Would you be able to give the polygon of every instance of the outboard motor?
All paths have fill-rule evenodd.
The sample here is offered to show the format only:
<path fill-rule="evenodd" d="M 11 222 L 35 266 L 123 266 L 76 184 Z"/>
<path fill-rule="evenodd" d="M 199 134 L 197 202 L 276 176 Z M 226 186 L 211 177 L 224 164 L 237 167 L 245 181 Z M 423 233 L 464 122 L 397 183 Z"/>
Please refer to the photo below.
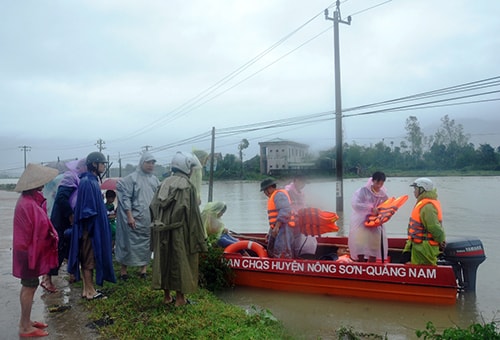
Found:
<path fill-rule="evenodd" d="M 483 245 L 479 239 L 460 237 L 450 237 L 446 239 L 446 246 L 444 253 L 445 264 L 452 265 L 454 269 L 457 280 L 461 289 L 466 292 L 475 292 L 476 286 L 476 282 L 477 268 L 486 258 Z"/>

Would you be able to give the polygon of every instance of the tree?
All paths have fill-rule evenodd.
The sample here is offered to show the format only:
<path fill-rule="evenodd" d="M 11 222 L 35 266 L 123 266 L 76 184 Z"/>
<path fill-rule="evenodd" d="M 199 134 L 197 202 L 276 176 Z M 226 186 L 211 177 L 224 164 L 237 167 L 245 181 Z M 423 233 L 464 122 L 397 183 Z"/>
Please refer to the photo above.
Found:
<path fill-rule="evenodd" d="M 243 177 L 243 150 L 248 148 L 249 147 L 249 143 L 247 139 L 243 138 L 245 139 L 242 139 L 238 146 L 240 161 L 241 161 L 240 176 L 241 180 Z"/>
<path fill-rule="evenodd" d="M 450 116 L 446 115 L 441 118 L 441 124 L 434 136 L 433 143 L 438 144 L 442 144 L 448 146 L 454 143 L 458 146 L 462 147 L 466 146 L 469 142 L 470 136 L 463 133 L 463 126 L 460 124 L 455 124 L 455 122 L 452 118 L 451 121 L 449 117 Z"/>
<path fill-rule="evenodd" d="M 406 121 L 406 125 L 405 128 L 407 132 L 406 139 L 409 143 L 410 153 L 414 162 L 416 166 L 421 159 L 423 154 L 423 147 L 425 138 L 420 126 L 418 119 L 414 116 L 410 116 Z"/>
<path fill-rule="evenodd" d="M 478 165 L 483 169 L 490 169 L 492 170 L 496 168 L 498 164 L 497 156 L 496 156 L 494 148 L 490 146 L 492 145 L 486 144 L 481 144 L 477 151 L 478 157 Z"/>

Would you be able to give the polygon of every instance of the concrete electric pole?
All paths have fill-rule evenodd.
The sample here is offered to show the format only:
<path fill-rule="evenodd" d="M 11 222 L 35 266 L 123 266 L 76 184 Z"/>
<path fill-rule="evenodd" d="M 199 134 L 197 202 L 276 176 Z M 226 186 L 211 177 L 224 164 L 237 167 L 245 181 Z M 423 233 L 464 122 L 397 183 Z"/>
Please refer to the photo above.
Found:
<path fill-rule="evenodd" d="M 31 146 L 28 146 L 24 145 L 19 147 L 22 152 L 23 150 L 24 154 L 24 168 L 25 170 L 27 165 L 26 162 L 26 153 L 30 151 L 31 151 Z"/>
<path fill-rule="evenodd" d="M 335 106 L 336 128 L 336 165 L 335 163 L 336 171 L 336 212 L 339 213 L 344 211 L 343 204 L 343 149 L 342 126 L 342 116 L 341 93 L 340 61 L 339 34 L 339 23 L 347 24 L 350 25 L 351 21 L 350 15 L 345 22 L 341 19 L 340 6 L 340 1 L 336 0 L 336 9 L 333 18 L 329 17 L 328 9 L 325 9 L 325 20 L 332 20 L 334 24 L 334 57 L 335 79 Z"/>
<path fill-rule="evenodd" d="M 99 152 L 102 152 L 103 149 L 105 149 L 105 145 L 104 147 L 105 141 L 101 139 L 98 139 L 96 143 L 95 144 L 98 148 Z"/>

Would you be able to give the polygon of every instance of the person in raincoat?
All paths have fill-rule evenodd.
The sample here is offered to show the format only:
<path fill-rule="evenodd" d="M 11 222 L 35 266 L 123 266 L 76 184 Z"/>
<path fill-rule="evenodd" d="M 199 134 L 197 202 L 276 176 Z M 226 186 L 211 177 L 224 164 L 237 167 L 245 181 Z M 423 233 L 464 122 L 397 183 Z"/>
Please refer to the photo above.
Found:
<path fill-rule="evenodd" d="M 358 189 L 354 194 L 351 201 L 352 209 L 348 239 L 348 245 L 351 257 L 354 261 L 365 262 L 375 262 L 377 258 L 387 258 L 388 247 L 388 243 L 384 225 L 371 228 L 366 227 L 364 223 L 368 215 L 378 213 L 377 206 L 384 202 L 388 197 L 385 187 L 383 187 L 387 176 L 382 172 L 378 171 L 373 173 L 371 178 L 367 181 L 366 185 Z"/>
<path fill-rule="evenodd" d="M 153 219 L 152 226 L 153 269 L 152 274 L 152 288 L 164 290 L 164 304 L 174 303 L 178 306 L 191 304 L 186 295 L 194 292 L 198 289 L 199 253 L 207 251 L 206 237 L 200 213 L 198 191 L 190 179 L 194 171 L 201 171 L 201 165 L 195 155 L 187 153 L 177 152 L 174 156 L 171 163 L 172 174 L 162 182 L 153 199 L 150 207 Z M 176 292 L 175 299 L 171 294 L 171 290 Z"/>
<path fill-rule="evenodd" d="M 217 240 L 217 245 L 224 248 L 231 244 L 239 241 L 239 240 L 230 235 L 228 230 L 225 226 L 221 219 L 227 208 L 226 204 L 223 202 L 217 201 L 219 202 L 210 202 L 206 204 L 201 214 L 203 224 L 207 233 L 208 237 Z"/>
<path fill-rule="evenodd" d="M 87 171 L 86 162 L 86 157 L 79 160 L 75 160 L 65 163 L 68 170 L 64 172 L 63 176 L 58 185 L 50 218 L 52 223 L 57 231 L 59 239 L 58 247 L 59 261 L 58 266 L 52 269 L 49 274 L 43 277 L 41 285 L 45 290 L 51 293 L 58 292 L 52 281 L 52 276 L 57 276 L 60 268 L 64 260 L 68 258 L 69 250 L 69 238 L 65 232 L 72 229 L 74 210 L 76 203 L 77 193 L 80 180 L 79 176 L 83 173 Z M 70 283 L 75 278 L 70 277 Z"/>
<path fill-rule="evenodd" d="M 69 273 L 74 275 L 76 281 L 80 281 L 80 267 L 83 279 L 82 298 L 89 300 L 107 298 L 104 294 L 96 290 L 93 282 L 94 270 L 96 284 L 102 286 L 104 281 L 115 283 L 116 279 L 113 266 L 112 255 L 112 240 L 107 213 L 100 187 L 100 176 L 105 172 L 107 161 L 104 155 L 99 152 L 92 152 L 86 157 L 87 172 L 83 173 L 80 178 L 74 215 L 74 223 L 71 234 L 70 249 L 67 269 Z"/>
<path fill-rule="evenodd" d="M 428 178 L 419 178 L 409 186 L 414 187 L 414 195 L 417 201 L 411 215 L 408 227 L 408 239 L 402 254 L 403 262 L 407 262 L 409 256 L 411 264 L 430 265 L 436 265 L 438 256 L 441 250 L 446 246 L 444 230 L 442 226 L 442 212 L 440 203 L 437 199 L 437 190 L 432 181 Z"/>
<path fill-rule="evenodd" d="M 42 322 L 31 320 L 31 312 L 35 293 L 39 283 L 39 276 L 47 274 L 49 270 L 57 265 L 58 261 L 57 245 L 58 239 L 57 232 L 53 226 L 46 212 L 45 199 L 41 192 L 44 185 L 57 176 L 58 170 L 35 164 L 28 164 L 15 187 L 15 192 L 21 192 L 14 211 L 13 227 L 12 272 L 13 276 L 21 279 L 21 289 L 20 293 L 21 315 L 19 326 L 19 337 L 37 337 L 46 336 L 50 334 L 42 329 L 49 326 Z"/>
<path fill-rule="evenodd" d="M 115 260 L 121 264 L 119 279 L 126 281 L 128 279 L 127 266 L 141 267 L 139 274 L 142 278 L 146 278 L 146 274 L 147 266 L 151 260 L 150 237 L 150 231 L 151 217 L 149 207 L 156 190 L 160 183 L 157 177 L 153 173 L 156 160 L 152 154 L 146 151 L 142 154 L 136 171 L 119 180 L 116 188 L 118 201 L 115 242 Z"/>
<path fill-rule="evenodd" d="M 302 174 L 298 174 L 293 177 L 293 181 L 286 185 L 285 188 L 288 192 L 290 197 L 292 208 L 296 214 L 301 209 L 306 208 L 306 204 L 305 195 L 303 191 L 304 188 L 307 183 L 306 177 Z"/>

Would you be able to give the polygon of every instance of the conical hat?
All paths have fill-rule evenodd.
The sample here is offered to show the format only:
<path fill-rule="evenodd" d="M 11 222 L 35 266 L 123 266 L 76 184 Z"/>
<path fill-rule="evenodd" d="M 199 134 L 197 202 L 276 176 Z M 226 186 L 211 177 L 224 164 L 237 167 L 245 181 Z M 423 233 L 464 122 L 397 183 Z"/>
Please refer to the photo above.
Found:
<path fill-rule="evenodd" d="M 59 173 L 57 169 L 51 168 L 45 166 L 29 163 L 17 183 L 15 189 L 16 192 L 20 192 L 35 189 L 42 186 L 46 184 L 56 177 Z"/>

